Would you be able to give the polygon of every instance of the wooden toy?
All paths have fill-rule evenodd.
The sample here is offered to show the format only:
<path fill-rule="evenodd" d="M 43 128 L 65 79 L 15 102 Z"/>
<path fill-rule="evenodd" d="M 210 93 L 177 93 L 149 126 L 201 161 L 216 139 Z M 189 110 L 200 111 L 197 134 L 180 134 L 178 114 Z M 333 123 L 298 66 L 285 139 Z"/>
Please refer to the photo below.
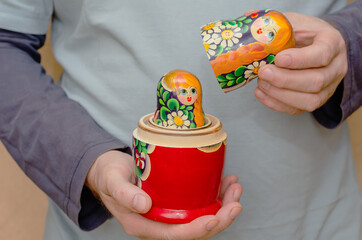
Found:
<path fill-rule="evenodd" d="M 258 71 L 261 66 L 274 63 L 274 59 L 276 54 L 285 49 L 295 47 L 295 41 L 292 26 L 282 13 L 269 9 L 246 12 L 244 16 L 232 19 L 213 22 L 201 27 L 201 34 L 203 42 L 208 58 L 220 86 L 224 92 L 228 92 L 243 86 L 253 79 L 257 77 Z"/>
<path fill-rule="evenodd" d="M 139 187 L 149 194 L 152 200 L 152 209 L 143 216 L 153 220 L 168 223 L 187 223 L 202 215 L 216 214 L 222 205 L 219 195 L 223 168 L 227 134 L 222 128 L 221 122 L 215 117 L 202 112 L 202 93 L 201 86 L 197 78 L 191 73 L 181 70 L 174 70 L 162 77 L 157 86 L 157 108 L 154 114 L 147 114 L 139 120 L 137 129 L 133 131 L 133 154 L 136 165 L 136 173 Z"/>

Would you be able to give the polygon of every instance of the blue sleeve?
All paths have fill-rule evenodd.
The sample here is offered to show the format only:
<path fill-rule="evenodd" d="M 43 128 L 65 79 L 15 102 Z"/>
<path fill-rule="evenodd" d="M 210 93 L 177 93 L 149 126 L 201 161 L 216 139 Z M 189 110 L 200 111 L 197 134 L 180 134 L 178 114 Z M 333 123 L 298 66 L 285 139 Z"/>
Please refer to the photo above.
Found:
<path fill-rule="evenodd" d="M 81 105 L 69 99 L 64 92 L 45 72 L 40 63 L 40 56 L 37 50 L 43 45 L 45 36 L 19 33 L 0 29 L 0 139 L 20 167 L 49 197 L 53 199 L 70 218 L 84 230 L 94 229 L 110 217 L 110 214 L 84 185 L 85 179 L 89 169 L 97 157 L 108 150 L 117 149 L 130 153 L 130 148 L 105 131 L 95 122 Z"/>
<path fill-rule="evenodd" d="M 325 105 L 313 112 L 315 117 L 319 123 L 328 128 L 335 128 L 362 105 L 362 13 L 362 0 L 358 0 L 355 2 L 348 5 L 343 9 L 334 13 L 325 16 L 322 18 L 335 27 L 342 35 L 346 43 L 348 60 L 348 72 L 334 94 Z"/>

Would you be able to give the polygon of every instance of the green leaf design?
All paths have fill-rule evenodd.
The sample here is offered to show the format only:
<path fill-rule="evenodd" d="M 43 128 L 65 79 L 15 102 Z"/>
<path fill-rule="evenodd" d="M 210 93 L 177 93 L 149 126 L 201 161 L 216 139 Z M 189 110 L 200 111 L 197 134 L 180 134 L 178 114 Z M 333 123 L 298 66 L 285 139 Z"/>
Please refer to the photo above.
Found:
<path fill-rule="evenodd" d="M 161 125 L 162 123 L 163 122 L 159 119 L 157 119 L 156 122 L 157 125 Z"/>
<path fill-rule="evenodd" d="M 267 59 L 268 63 L 271 63 L 269 64 L 274 63 L 275 55 L 272 55 L 272 54 L 268 56 Z"/>
<path fill-rule="evenodd" d="M 190 121 L 193 121 L 194 117 L 194 116 L 193 112 L 189 112 L 189 113 L 188 117 Z"/>
<path fill-rule="evenodd" d="M 242 22 L 238 22 L 237 24 L 240 29 L 243 25 L 243 23 Z"/>
<path fill-rule="evenodd" d="M 148 154 L 148 151 L 146 147 L 142 146 L 141 149 L 143 153 Z"/>
<path fill-rule="evenodd" d="M 235 78 L 234 74 L 230 73 L 226 75 L 226 79 L 230 80 L 234 80 L 236 77 Z"/>
<path fill-rule="evenodd" d="M 164 121 L 168 120 L 167 119 L 167 113 L 171 111 L 167 108 L 163 106 L 162 108 L 161 106 L 160 113 L 160 118 Z"/>
<path fill-rule="evenodd" d="M 237 19 L 237 21 L 242 21 L 247 17 L 245 16 L 242 17 Z"/>
<path fill-rule="evenodd" d="M 189 116 L 189 112 L 187 110 L 183 110 L 184 115 Z"/>
<path fill-rule="evenodd" d="M 252 19 L 248 18 L 250 19 L 245 19 L 243 22 L 247 24 L 252 22 Z"/>
<path fill-rule="evenodd" d="M 193 106 L 190 106 L 186 107 L 186 110 L 190 111 L 193 110 Z"/>
<path fill-rule="evenodd" d="M 141 177 L 142 176 L 142 172 L 140 168 L 137 166 L 135 170 L 135 173 L 137 177 Z"/>
<path fill-rule="evenodd" d="M 240 84 L 244 82 L 246 80 L 242 77 L 239 77 L 236 81 L 237 84 Z"/>
<path fill-rule="evenodd" d="M 186 109 L 185 108 L 186 106 L 185 105 L 181 105 L 180 110 Z"/>
<path fill-rule="evenodd" d="M 215 56 L 216 56 L 220 55 L 223 51 L 224 50 L 222 46 L 220 45 L 218 45 L 216 49 L 216 52 Z"/>
<path fill-rule="evenodd" d="M 236 81 L 234 80 L 232 80 L 228 82 L 227 85 L 228 87 L 229 85 L 229 87 L 234 85 Z"/>
<path fill-rule="evenodd" d="M 140 141 L 141 146 L 144 146 L 144 148 L 147 144 L 144 142 Z"/>
<path fill-rule="evenodd" d="M 242 66 L 238 68 L 237 68 L 234 73 L 234 74 L 236 77 L 240 77 L 242 74 L 243 76 L 243 74 L 247 68 L 246 66 Z"/>
<path fill-rule="evenodd" d="M 138 141 L 139 143 L 138 139 L 134 138 L 135 142 L 135 146 L 138 146 Z"/>
<path fill-rule="evenodd" d="M 171 111 L 175 111 L 179 110 L 179 102 L 175 99 L 171 98 L 173 99 L 169 99 L 167 102 L 167 106 Z"/>
<path fill-rule="evenodd" d="M 159 103 L 164 106 L 165 105 L 164 101 L 160 98 L 159 99 Z"/>
<path fill-rule="evenodd" d="M 163 101 L 166 102 L 167 102 L 168 98 L 169 100 L 170 94 L 168 91 L 165 91 L 162 96 L 163 97 Z"/>
<path fill-rule="evenodd" d="M 233 26 L 236 25 L 236 21 L 229 21 L 228 24 Z"/>
<path fill-rule="evenodd" d="M 220 87 L 223 88 L 227 85 L 227 82 L 223 82 L 219 83 Z"/>
<path fill-rule="evenodd" d="M 224 76 L 220 75 L 218 76 L 217 77 L 218 81 L 220 82 L 224 82 L 228 81 Z"/>
<path fill-rule="evenodd" d="M 160 89 L 160 95 L 163 95 L 164 89 L 162 86 Z"/>
<path fill-rule="evenodd" d="M 245 33 L 249 31 L 249 26 L 245 25 L 244 25 L 241 30 L 243 34 L 244 33 Z"/>
<path fill-rule="evenodd" d="M 157 93 L 157 97 L 160 97 L 160 94 L 158 90 Z"/>
<path fill-rule="evenodd" d="M 190 128 L 196 128 L 196 124 L 195 123 L 191 123 L 190 126 Z"/>

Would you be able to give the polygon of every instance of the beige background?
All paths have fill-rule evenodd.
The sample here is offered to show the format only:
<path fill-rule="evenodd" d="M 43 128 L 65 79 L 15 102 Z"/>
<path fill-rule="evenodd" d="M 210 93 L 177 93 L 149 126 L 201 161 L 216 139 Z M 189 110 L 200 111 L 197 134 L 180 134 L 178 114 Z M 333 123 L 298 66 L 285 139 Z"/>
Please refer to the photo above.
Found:
<path fill-rule="evenodd" d="M 22 239 L 34 240 L 41 239 L 43 232 L 47 206 L 47 200 L 45 194 L 38 189 L 25 175 L 11 158 L 0 142 L 0 191 L 1 195 L 0 200 L 0 239 L 13 240 L 24 240 Z M 356 161 L 356 167 L 361 187 L 362 185 L 362 108 L 361 108 L 351 116 L 348 120 L 350 127 L 351 138 L 353 146 L 353 151 Z M 52 57 L 49 53 L 49 44 L 48 42 L 42 51 L 45 55 L 42 62 L 46 66 L 47 72 L 57 79 L 60 74 L 61 70 L 54 62 Z"/>

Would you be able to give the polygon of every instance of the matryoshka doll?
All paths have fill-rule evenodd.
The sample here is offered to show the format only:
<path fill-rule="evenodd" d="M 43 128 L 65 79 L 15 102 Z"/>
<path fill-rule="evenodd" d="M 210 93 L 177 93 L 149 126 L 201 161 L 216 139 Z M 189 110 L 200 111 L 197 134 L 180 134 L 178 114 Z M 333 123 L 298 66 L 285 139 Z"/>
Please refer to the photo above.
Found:
<path fill-rule="evenodd" d="M 201 33 L 204 46 L 211 65 L 220 86 L 225 93 L 245 85 L 257 76 L 259 68 L 264 65 L 274 63 L 274 59 L 276 54 L 285 49 L 295 47 L 295 41 L 292 27 L 289 22 L 282 13 L 269 9 L 263 10 L 249 11 L 243 16 L 233 19 L 219 21 L 213 22 L 201 27 Z"/>
<path fill-rule="evenodd" d="M 204 215 L 215 214 L 221 208 L 221 201 L 219 196 L 224 160 L 226 140 L 227 135 L 220 122 L 216 117 L 203 113 L 202 104 L 202 90 L 199 80 L 191 73 L 181 70 L 173 70 L 162 77 L 157 86 L 157 108 L 155 112 L 144 116 L 139 120 L 137 129 L 133 131 L 133 153 L 136 166 L 137 184 L 152 198 L 152 209 L 143 216 L 153 220 L 168 223 L 186 223 Z"/>

